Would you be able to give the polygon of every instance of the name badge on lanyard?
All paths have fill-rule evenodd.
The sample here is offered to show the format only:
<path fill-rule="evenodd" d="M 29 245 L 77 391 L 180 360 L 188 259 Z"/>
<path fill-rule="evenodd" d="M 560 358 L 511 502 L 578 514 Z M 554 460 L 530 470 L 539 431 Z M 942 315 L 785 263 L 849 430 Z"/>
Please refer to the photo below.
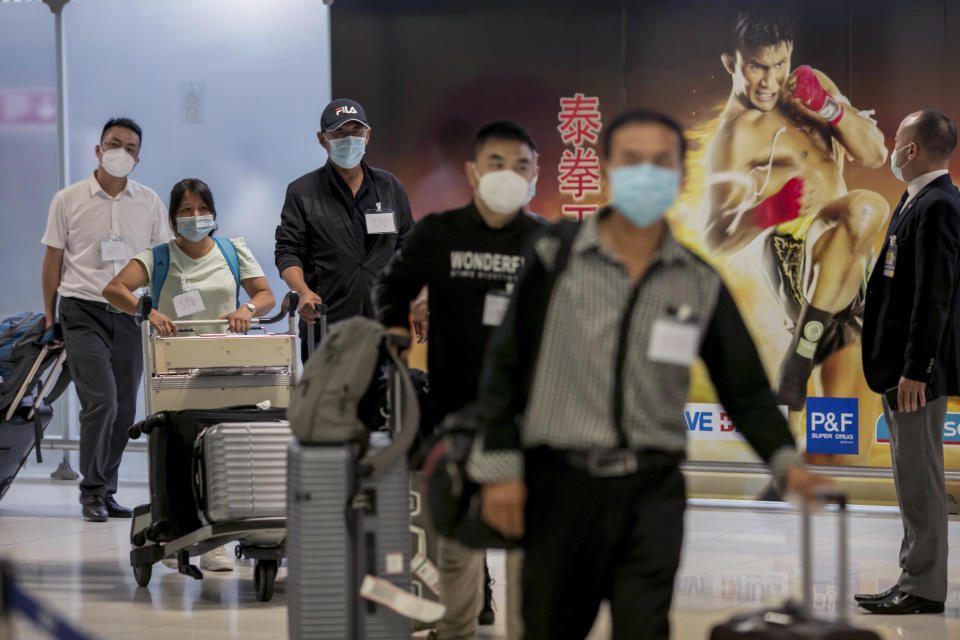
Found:
<path fill-rule="evenodd" d="M 100 241 L 100 248 L 101 260 L 104 262 L 111 262 L 126 261 L 128 258 L 124 241 L 120 238 L 112 235 Z"/>
<path fill-rule="evenodd" d="M 381 203 L 378 202 L 375 210 L 365 212 L 365 221 L 368 234 L 385 234 L 398 233 L 397 228 L 395 212 L 393 210 L 381 208 Z"/>
<path fill-rule="evenodd" d="M 889 241 L 887 250 L 884 257 L 883 275 L 889 278 L 893 278 L 895 273 L 896 256 L 897 252 L 896 235 L 891 235 Z"/>
<path fill-rule="evenodd" d="M 181 279 L 181 292 L 174 296 L 172 300 L 177 317 L 180 318 L 205 311 L 205 306 L 199 291 L 195 289 L 188 289 L 184 280 Z"/>
<path fill-rule="evenodd" d="M 495 327 L 501 325 L 510 302 L 510 294 L 506 291 L 491 291 L 486 294 L 482 318 L 482 322 L 484 326 Z"/>
<path fill-rule="evenodd" d="M 676 310 L 668 309 L 668 316 L 654 320 L 648 346 L 647 359 L 653 362 L 684 366 L 690 366 L 696 358 L 700 343 L 701 331 L 692 314 L 692 310 L 689 305 L 683 304 Z"/>

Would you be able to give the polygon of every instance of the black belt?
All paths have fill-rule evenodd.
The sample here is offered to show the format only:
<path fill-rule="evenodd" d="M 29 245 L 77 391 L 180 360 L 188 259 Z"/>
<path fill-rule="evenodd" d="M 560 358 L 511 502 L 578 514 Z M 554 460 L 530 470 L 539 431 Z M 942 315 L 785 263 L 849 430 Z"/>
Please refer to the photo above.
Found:
<path fill-rule="evenodd" d="M 653 467 L 669 467 L 678 466 L 686 456 L 681 452 L 671 452 L 654 449 L 643 449 L 639 450 L 627 449 L 567 450 L 561 450 L 544 447 L 536 449 L 531 453 L 536 456 L 542 455 L 548 459 L 587 473 L 593 477 L 617 477 L 628 476 Z"/>
<path fill-rule="evenodd" d="M 119 314 L 124 312 L 108 303 L 83 299 L 74 297 L 64 297 L 64 299 L 77 304 L 92 306 L 101 310 Z"/>

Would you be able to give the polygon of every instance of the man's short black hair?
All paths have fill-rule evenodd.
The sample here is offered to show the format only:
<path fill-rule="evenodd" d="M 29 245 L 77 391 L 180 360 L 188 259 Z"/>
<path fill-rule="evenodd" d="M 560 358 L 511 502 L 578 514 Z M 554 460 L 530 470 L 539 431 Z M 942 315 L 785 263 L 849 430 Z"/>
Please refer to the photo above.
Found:
<path fill-rule="evenodd" d="M 759 48 L 763 48 L 776 45 L 782 42 L 794 44 L 796 36 L 796 28 L 795 23 L 791 17 L 774 9 L 758 8 L 740 12 L 733 23 L 731 44 L 734 50 L 743 53 Z"/>
<path fill-rule="evenodd" d="M 923 109 L 912 126 L 914 142 L 935 159 L 946 160 L 956 148 L 958 140 L 958 133 L 956 124 L 943 112 L 933 109 Z"/>
<path fill-rule="evenodd" d="M 128 129 L 136 133 L 142 146 L 142 131 L 140 126 L 136 122 L 129 118 L 123 117 L 118 118 L 111 118 L 104 126 L 101 135 L 101 142 L 102 142 L 108 130 L 114 127 L 120 127 Z"/>
<path fill-rule="evenodd" d="M 679 140 L 680 159 L 682 164 L 687 150 L 687 143 L 682 126 L 671 117 L 661 112 L 651 109 L 642 108 L 620 113 L 603 131 L 601 144 L 603 156 L 606 160 L 610 157 L 612 136 L 617 130 L 627 125 L 634 124 L 660 124 L 676 132 Z"/>
<path fill-rule="evenodd" d="M 530 133 L 522 126 L 512 121 L 495 121 L 484 125 L 478 130 L 475 136 L 473 147 L 473 158 L 475 161 L 482 148 L 488 140 L 493 139 L 516 141 L 525 144 L 536 154 L 537 149 L 536 145 Z"/>

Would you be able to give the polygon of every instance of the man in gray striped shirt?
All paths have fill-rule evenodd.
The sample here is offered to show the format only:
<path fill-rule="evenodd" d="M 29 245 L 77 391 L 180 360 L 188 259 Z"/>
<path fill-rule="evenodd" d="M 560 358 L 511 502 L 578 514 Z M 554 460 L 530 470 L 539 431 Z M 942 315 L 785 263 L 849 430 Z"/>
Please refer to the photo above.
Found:
<path fill-rule="evenodd" d="M 613 204 L 582 224 L 560 223 L 537 235 L 503 323 L 491 338 L 480 386 L 485 432 L 468 465 L 469 474 L 483 486 L 483 519 L 507 536 L 524 538 L 523 613 L 527 639 L 582 638 L 588 633 L 602 599 L 610 600 L 615 638 L 668 638 L 668 613 L 681 550 L 685 489 L 679 464 L 684 455 L 687 429 L 682 414 L 689 386 L 690 366 L 698 355 L 706 363 L 720 399 L 738 429 L 787 490 L 811 498 L 826 480 L 805 470 L 749 335 L 732 298 L 718 274 L 674 239 L 663 217 L 682 189 L 685 142 L 680 125 L 661 113 L 642 110 L 622 114 L 603 132 L 603 156 Z"/>

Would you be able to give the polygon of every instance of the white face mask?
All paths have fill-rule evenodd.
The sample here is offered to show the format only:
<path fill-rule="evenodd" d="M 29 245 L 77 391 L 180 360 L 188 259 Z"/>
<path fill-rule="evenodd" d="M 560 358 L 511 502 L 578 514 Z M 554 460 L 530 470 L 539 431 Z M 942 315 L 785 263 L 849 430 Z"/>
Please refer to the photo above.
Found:
<path fill-rule="evenodd" d="M 117 148 L 102 152 L 100 162 L 106 172 L 115 177 L 120 178 L 126 177 L 133 169 L 136 163 L 135 159 L 125 150 L 121 148 Z"/>
<path fill-rule="evenodd" d="M 495 213 L 502 215 L 514 214 L 530 201 L 530 183 L 520 175 L 513 170 L 505 169 L 486 173 L 482 177 L 474 170 L 479 180 L 477 188 L 477 193 L 486 206 Z"/>

